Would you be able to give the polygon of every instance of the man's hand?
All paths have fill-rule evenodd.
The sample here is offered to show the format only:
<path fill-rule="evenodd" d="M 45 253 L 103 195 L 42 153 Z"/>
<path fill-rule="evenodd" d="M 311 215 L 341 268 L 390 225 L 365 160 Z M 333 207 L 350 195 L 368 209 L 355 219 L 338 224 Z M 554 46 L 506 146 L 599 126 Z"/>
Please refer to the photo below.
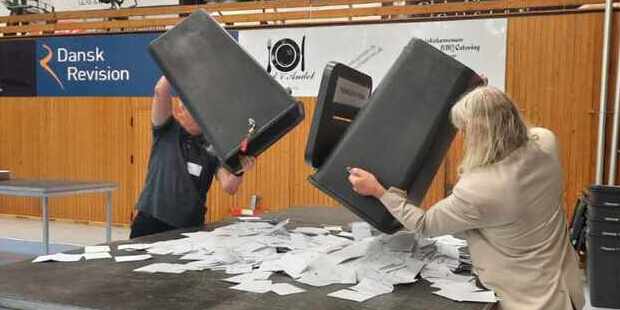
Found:
<path fill-rule="evenodd" d="M 229 172 L 223 168 L 219 168 L 216 176 L 225 192 L 229 194 L 235 194 L 238 190 L 242 182 L 243 178 L 242 176 L 237 176 Z M 255 166 L 256 161 L 254 157 L 250 156 L 243 156 L 240 158 L 242 167 L 242 172 L 247 172 Z"/>
<path fill-rule="evenodd" d="M 169 82 L 165 76 L 161 76 L 157 83 L 155 87 L 154 92 L 156 96 L 165 97 L 170 96 L 171 92 L 171 86 Z"/>
<path fill-rule="evenodd" d="M 241 160 L 242 170 L 244 172 L 246 172 L 252 169 L 255 165 L 256 161 L 255 157 L 249 156 L 243 156 L 239 159 Z"/>
<path fill-rule="evenodd" d="M 153 125 L 158 126 L 164 124 L 169 118 L 172 114 L 172 109 L 171 104 L 172 100 L 171 93 L 171 86 L 167 79 L 163 75 L 157 83 L 154 90 L 154 94 L 152 106 L 151 118 Z"/>
<path fill-rule="evenodd" d="M 380 199 L 386 191 L 386 190 L 377 180 L 375 176 L 371 173 L 359 168 L 352 168 L 349 172 L 350 174 L 348 179 L 353 186 L 353 190 L 359 194 L 365 196 L 373 196 L 378 199 Z"/>

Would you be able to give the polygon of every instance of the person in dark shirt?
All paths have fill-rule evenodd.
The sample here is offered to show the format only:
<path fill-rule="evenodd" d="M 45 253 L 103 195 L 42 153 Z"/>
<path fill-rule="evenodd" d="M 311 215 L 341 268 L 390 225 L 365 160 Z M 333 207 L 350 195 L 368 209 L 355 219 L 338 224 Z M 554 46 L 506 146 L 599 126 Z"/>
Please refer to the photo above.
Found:
<path fill-rule="evenodd" d="M 214 177 L 219 181 L 223 190 L 230 194 L 236 193 L 242 181 L 242 174 L 254 166 L 255 160 L 251 157 L 241 158 L 243 169 L 239 175 L 235 175 L 220 166 L 219 160 L 209 152 L 210 143 L 205 140 L 200 128 L 182 104 L 174 104 L 171 94 L 171 86 L 165 77 L 161 77 L 155 87 L 151 113 L 153 128 L 153 140 L 145 186 L 136 205 L 138 212 L 131 226 L 130 238 L 133 238 L 180 228 L 203 226 L 206 210 L 205 205 L 207 194 Z"/>

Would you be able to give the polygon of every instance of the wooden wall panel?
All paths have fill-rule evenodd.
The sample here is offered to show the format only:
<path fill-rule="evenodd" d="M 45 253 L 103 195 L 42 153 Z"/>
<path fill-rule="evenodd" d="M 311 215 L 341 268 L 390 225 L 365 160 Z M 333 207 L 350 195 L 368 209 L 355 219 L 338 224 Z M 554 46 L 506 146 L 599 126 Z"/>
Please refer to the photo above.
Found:
<path fill-rule="evenodd" d="M 523 112 L 525 117 L 532 125 L 547 127 L 557 135 L 561 150 L 561 160 L 564 168 L 565 192 L 565 205 L 570 217 L 575 200 L 583 189 L 594 181 L 595 153 L 596 152 L 602 39 L 603 14 L 595 13 L 542 17 L 513 18 L 509 20 L 507 52 L 507 92 Z M 616 22 L 614 29 L 620 25 Z"/>
<path fill-rule="evenodd" d="M 135 203 L 143 186 L 151 144 L 150 98 L 12 98 L 0 97 L 0 168 L 10 168 L 18 177 L 31 177 L 110 180 L 118 182 L 121 187 L 114 194 L 114 223 L 125 224 L 130 222 Z M 514 17 L 509 19 L 508 27 L 506 89 L 530 123 L 552 129 L 558 136 L 562 151 L 562 162 L 566 173 L 565 208 L 570 209 L 581 189 L 593 180 L 600 73 L 600 53 L 602 42 L 602 12 L 590 13 L 542 16 Z M 233 196 L 223 193 L 216 181 L 210 191 L 208 201 L 208 221 L 215 221 L 229 214 L 230 209 L 249 205 L 251 195 L 256 194 L 262 198 L 260 205 L 263 209 L 277 210 L 293 206 L 339 206 L 336 202 L 309 184 L 307 178 L 313 171 L 303 161 L 307 137 L 314 109 L 314 98 L 300 98 L 305 109 L 306 119 L 288 135 L 261 156 L 255 169 L 247 174 L 238 194 Z M 74 198 L 52 199 L 51 217 L 101 223 L 104 219 L 103 198 L 97 195 L 87 195 Z M 458 136 L 436 177 L 424 203 L 425 208 L 444 197 L 459 177 L 457 171 L 463 140 Z M 33 216 L 40 216 L 38 202 L 32 199 L 0 197 L 0 213 Z"/>
<path fill-rule="evenodd" d="M 29 178 L 92 180 L 109 180 L 118 182 L 120 186 L 113 196 L 114 212 L 113 220 L 117 223 L 128 223 L 130 210 L 127 202 L 133 199 L 131 188 L 136 186 L 131 177 L 133 173 L 130 160 L 134 144 L 130 123 L 131 112 L 133 99 L 79 98 L 62 98 L 2 98 L 0 111 L 1 132 L 0 165 L 13 171 L 15 176 Z M 51 198 L 50 203 L 50 216 L 54 218 L 67 218 L 79 221 L 91 221 L 102 222 L 105 218 L 105 200 L 102 194 L 90 194 L 63 198 Z M 38 201 L 21 198 L 0 197 L 0 207 L 3 213 L 40 216 Z"/>

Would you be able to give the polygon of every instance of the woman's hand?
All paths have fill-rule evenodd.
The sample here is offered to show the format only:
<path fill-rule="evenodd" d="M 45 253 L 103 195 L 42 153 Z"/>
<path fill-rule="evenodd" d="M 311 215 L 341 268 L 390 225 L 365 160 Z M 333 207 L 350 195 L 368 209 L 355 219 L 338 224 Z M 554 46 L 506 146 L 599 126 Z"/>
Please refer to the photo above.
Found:
<path fill-rule="evenodd" d="M 352 185 L 354 191 L 361 195 L 366 196 L 373 196 L 379 200 L 387 190 L 381 185 L 373 174 L 362 169 L 358 168 L 352 168 L 349 172 L 350 174 L 348 178 Z"/>

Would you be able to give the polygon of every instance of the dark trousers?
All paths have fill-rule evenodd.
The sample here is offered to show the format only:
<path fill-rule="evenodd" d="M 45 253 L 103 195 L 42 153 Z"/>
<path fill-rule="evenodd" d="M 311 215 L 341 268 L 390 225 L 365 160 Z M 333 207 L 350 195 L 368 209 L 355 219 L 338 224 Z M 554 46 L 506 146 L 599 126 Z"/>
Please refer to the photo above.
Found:
<path fill-rule="evenodd" d="M 130 239 L 153 234 L 164 232 L 176 229 L 178 228 L 167 224 L 143 212 L 139 212 L 137 216 L 135 217 L 131 226 Z"/>

